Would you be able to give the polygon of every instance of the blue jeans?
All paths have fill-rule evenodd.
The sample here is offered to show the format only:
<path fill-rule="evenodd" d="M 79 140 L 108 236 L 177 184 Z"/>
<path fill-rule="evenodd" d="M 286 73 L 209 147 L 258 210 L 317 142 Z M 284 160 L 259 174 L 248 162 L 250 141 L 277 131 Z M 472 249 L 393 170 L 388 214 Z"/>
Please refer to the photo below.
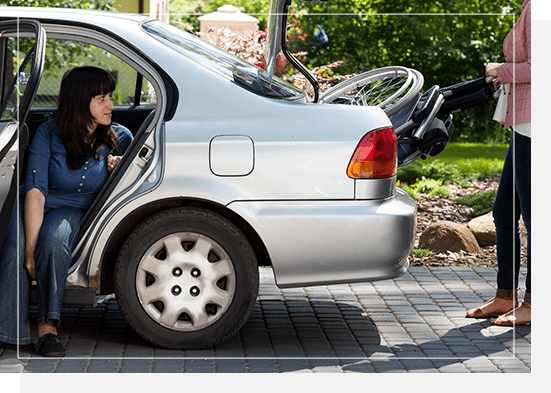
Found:
<path fill-rule="evenodd" d="M 86 210 L 74 208 L 59 208 L 57 209 L 47 209 L 38 237 L 35 254 L 38 307 L 38 324 L 52 321 L 57 326 L 60 320 L 61 308 L 68 272 L 72 260 L 71 254 L 79 233 L 81 220 Z M 24 213 L 23 198 L 21 198 L 18 209 L 12 214 L 3 248 L 0 254 L 0 341 L 5 343 L 25 345 L 31 342 L 29 322 L 29 292 L 31 279 L 24 265 L 25 256 Z"/>
<path fill-rule="evenodd" d="M 498 267 L 497 284 L 498 288 L 510 290 L 518 287 L 519 272 L 521 261 L 521 241 L 519 220 L 522 215 L 527 231 L 527 263 L 526 292 L 531 293 L 531 275 L 530 271 L 531 257 L 531 145 L 531 139 L 515 132 L 506 156 L 495 201 L 493 207 L 493 213 L 496 230 L 496 240 Z"/>

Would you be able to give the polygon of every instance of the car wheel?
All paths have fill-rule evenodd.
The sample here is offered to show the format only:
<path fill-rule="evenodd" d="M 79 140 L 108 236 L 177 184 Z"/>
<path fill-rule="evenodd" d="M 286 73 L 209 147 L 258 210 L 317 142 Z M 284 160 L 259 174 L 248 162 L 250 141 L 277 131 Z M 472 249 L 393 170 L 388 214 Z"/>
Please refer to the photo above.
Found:
<path fill-rule="evenodd" d="M 145 339 L 158 346 L 175 349 L 194 349 L 210 347 L 225 341 L 239 330 L 247 320 L 254 306 L 258 292 L 258 266 L 252 247 L 239 229 L 226 219 L 207 210 L 192 208 L 179 208 L 160 212 L 140 224 L 125 241 L 117 259 L 115 270 L 115 291 L 119 308 L 132 328 Z"/>

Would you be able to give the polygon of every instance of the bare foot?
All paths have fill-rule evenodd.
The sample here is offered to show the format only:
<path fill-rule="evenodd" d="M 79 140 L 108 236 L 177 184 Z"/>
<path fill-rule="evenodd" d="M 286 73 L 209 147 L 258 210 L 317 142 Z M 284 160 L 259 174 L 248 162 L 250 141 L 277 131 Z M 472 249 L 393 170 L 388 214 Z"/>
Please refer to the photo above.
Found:
<path fill-rule="evenodd" d="M 523 325 L 531 323 L 531 304 L 523 301 L 522 305 L 507 313 L 491 320 L 492 324 L 503 326 Z"/>
<path fill-rule="evenodd" d="M 468 318 L 482 318 L 495 317 L 506 313 L 514 309 L 518 304 L 516 300 L 512 298 L 507 298 L 495 297 L 477 308 L 467 311 L 466 316 Z"/>

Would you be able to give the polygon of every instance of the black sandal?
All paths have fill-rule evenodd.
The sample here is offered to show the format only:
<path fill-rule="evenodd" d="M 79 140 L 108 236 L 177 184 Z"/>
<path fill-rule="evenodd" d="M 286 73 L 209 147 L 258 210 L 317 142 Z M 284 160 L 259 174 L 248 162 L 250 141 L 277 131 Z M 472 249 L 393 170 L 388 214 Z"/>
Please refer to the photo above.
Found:
<path fill-rule="evenodd" d="M 35 353 L 41 352 L 43 356 L 48 357 L 63 357 L 65 354 L 65 350 L 59 339 L 57 335 L 49 333 L 41 337 L 36 344 L 35 349 Z"/>

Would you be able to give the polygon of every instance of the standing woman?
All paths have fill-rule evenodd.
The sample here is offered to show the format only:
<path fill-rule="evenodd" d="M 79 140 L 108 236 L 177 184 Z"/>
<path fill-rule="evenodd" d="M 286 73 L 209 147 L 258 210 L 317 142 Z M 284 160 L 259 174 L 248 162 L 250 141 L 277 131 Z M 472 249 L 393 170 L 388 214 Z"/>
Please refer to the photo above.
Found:
<path fill-rule="evenodd" d="M 497 83 L 510 83 L 510 93 L 507 100 L 507 110 L 503 128 L 513 127 L 513 139 L 506 156 L 493 209 L 493 213 L 496 230 L 497 257 L 498 261 L 497 290 L 495 298 L 477 308 L 467 312 L 467 317 L 479 318 L 496 317 L 491 323 L 508 326 L 527 324 L 531 322 L 531 254 L 530 249 L 531 227 L 531 5 L 530 0 L 524 0 L 520 17 L 503 43 L 506 63 L 490 63 L 486 65 L 486 75 L 497 77 Z M 518 307 L 517 294 L 521 255 L 520 226 L 519 222 L 521 214 L 528 233 L 526 289 L 522 305 Z"/>
<path fill-rule="evenodd" d="M 114 108 L 110 97 L 115 88 L 115 82 L 112 76 L 104 70 L 93 67 L 80 67 L 67 72 L 62 79 L 56 118 L 41 125 L 37 131 L 30 148 L 25 182 L 21 185 L 19 207 L 12 216 L 3 248 L 0 255 L 0 342 L 23 345 L 31 343 L 29 323 L 29 285 L 32 279 L 36 279 L 38 303 L 38 339 L 36 350 L 47 356 L 63 356 L 65 351 L 57 335 L 65 286 L 72 260 L 71 255 L 79 233 L 81 220 L 113 170 L 132 141 L 132 134 L 124 127 L 111 122 L 111 113 Z"/>

